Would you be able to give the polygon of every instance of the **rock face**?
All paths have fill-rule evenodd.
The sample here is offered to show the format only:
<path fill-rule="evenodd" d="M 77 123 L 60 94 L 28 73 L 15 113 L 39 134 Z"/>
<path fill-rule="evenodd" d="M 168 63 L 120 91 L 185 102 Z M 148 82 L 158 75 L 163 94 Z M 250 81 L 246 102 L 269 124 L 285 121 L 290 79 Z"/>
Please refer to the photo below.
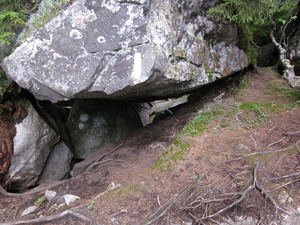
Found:
<path fill-rule="evenodd" d="M 46 162 L 42 172 L 41 173 L 38 180 L 37 179 L 37 184 L 47 183 L 56 180 L 66 179 L 71 169 L 70 167 L 73 154 L 63 141 L 61 141 L 55 145 L 49 155 Z"/>
<path fill-rule="evenodd" d="M 23 190 L 31 186 L 36 185 L 38 179 L 50 181 L 62 179 L 70 170 L 70 158 L 72 154 L 68 148 L 64 144 L 56 145 L 60 140 L 59 135 L 47 124 L 30 103 L 29 101 L 23 99 L 23 107 L 18 107 L 19 117 L 14 126 L 15 128 L 15 135 L 13 138 L 13 153 L 8 171 L 10 185 L 9 190 Z M 60 158 L 60 161 L 57 161 L 55 165 L 49 163 L 53 157 L 54 153 L 56 158 Z M 45 170 L 48 174 L 46 179 L 45 177 Z"/>
<path fill-rule="evenodd" d="M 91 153 L 99 149 L 108 143 L 122 140 L 128 136 L 133 131 L 142 125 L 138 114 L 132 104 L 121 102 L 108 101 L 94 100 L 76 100 L 71 110 L 67 123 L 67 128 L 74 150 L 74 157 L 84 159 Z"/>
<path fill-rule="evenodd" d="M 294 69 L 296 76 L 300 76 L 300 28 L 298 31 L 290 41 L 289 44 L 288 54 L 288 58 L 291 60 L 291 64 L 295 66 Z"/>
<path fill-rule="evenodd" d="M 124 100 L 137 99 L 148 97 L 161 97 L 178 95 L 245 68 L 248 64 L 246 54 L 236 46 L 237 32 L 235 26 L 219 21 L 213 21 L 207 14 L 208 9 L 214 6 L 219 1 L 189 0 L 141 0 L 131 1 L 103 0 L 77 0 L 63 12 L 40 29 L 31 36 L 9 56 L 3 60 L 2 66 L 8 75 L 22 87 L 29 90 L 37 98 L 42 100 L 46 99 L 54 102 L 77 98 L 100 98 Z"/>
<path fill-rule="evenodd" d="M 59 141 L 59 137 L 55 133 L 39 116 L 31 105 L 28 109 L 28 114 L 26 118 L 20 123 L 16 125 L 16 135 L 14 138 L 14 153 L 9 170 L 9 174 L 11 178 L 11 189 L 16 190 L 21 190 L 33 185 L 34 185 L 43 169 L 44 165 L 52 147 Z"/>

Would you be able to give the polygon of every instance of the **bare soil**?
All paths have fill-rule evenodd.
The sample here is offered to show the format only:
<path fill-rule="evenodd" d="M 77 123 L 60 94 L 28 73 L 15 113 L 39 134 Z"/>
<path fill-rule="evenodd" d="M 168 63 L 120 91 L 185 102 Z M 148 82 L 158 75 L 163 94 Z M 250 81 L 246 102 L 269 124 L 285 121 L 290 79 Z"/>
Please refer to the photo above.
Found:
<path fill-rule="evenodd" d="M 286 82 L 278 76 L 272 68 L 260 68 L 258 73 L 248 72 L 242 79 L 238 87 L 220 83 L 223 88 L 217 87 L 192 96 L 193 102 L 179 109 L 172 115 L 138 130 L 123 143 L 117 143 L 109 148 L 104 156 L 95 154 L 88 165 L 95 163 L 93 167 L 84 167 L 83 174 L 52 187 L 44 188 L 58 193 L 52 200 L 46 200 L 31 214 L 21 217 L 21 213 L 28 207 L 33 205 L 37 199 L 45 195 L 45 190 L 32 194 L 0 197 L 0 222 L 11 224 L 93 224 L 109 225 L 114 224 L 128 225 L 137 224 L 279 224 L 295 224 L 300 221 L 300 178 L 299 150 L 300 130 L 299 91 L 290 89 Z M 64 205 L 63 195 L 70 194 L 81 197 L 68 206 Z M 225 95 L 220 99 L 216 98 L 222 92 L 224 87 Z M 44 218 L 49 218 L 49 222 L 44 222 Z M 94 159 L 101 159 L 97 163 Z"/>

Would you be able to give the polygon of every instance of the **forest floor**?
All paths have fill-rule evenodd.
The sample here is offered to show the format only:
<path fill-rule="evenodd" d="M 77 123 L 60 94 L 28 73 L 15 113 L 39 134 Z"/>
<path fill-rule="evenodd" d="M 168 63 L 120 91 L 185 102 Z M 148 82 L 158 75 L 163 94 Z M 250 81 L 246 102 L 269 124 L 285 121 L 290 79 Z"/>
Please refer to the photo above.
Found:
<path fill-rule="evenodd" d="M 63 181 L 56 185 L 49 184 L 27 193 L 0 197 L 0 224 L 99 224 L 103 225 L 118 224 L 122 225 L 145 224 L 187 225 L 198 224 L 286 224 L 298 224 L 300 220 L 300 98 L 300 92 L 289 87 L 273 68 L 259 68 L 257 72 L 247 72 L 241 79 L 238 86 L 230 86 L 220 83 L 222 88 L 216 87 L 191 96 L 192 102 L 178 109 L 173 114 L 136 131 L 123 143 L 117 143 L 110 146 L 105 154 L 95 154 L 76 177 Z M 67 194 L 81 197 L 67 206 L 63 196 Z M 34 212 L 21 216 L 25 209 L 36 204 Z M 49 191 L 57 193 L 52 199 L 48 195 Z M 40 200 L 41 206 L 35 201 Z"/>

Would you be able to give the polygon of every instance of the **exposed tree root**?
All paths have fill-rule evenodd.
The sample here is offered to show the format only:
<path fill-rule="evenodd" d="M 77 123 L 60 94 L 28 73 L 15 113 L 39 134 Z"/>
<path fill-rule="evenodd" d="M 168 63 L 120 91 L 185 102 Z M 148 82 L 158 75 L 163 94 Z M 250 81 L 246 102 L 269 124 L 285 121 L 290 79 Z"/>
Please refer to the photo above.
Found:
<path fill-rule="evenodd" d="M 277 191 L 278 190 L 282 188 L 287 186 L 296 182 L 299 182 L 300 180 L 300 179 L 296 179 L 296 180 L 291 181 L 284 184 L 270 191 L 271 192 Z"/>
<path fill-rule="evenodd" d="M 176 202 L 185 194 L 187 190 L 190 190 L 186 187 L 179 192 L 174 195 L 164 204 L 159 207 L 155 213 L 151 215 L 149 219 L 144 223 L 142 224 L 147 225 L 148 225 L 152 224 L 157 221 L 167 213 Z"/>

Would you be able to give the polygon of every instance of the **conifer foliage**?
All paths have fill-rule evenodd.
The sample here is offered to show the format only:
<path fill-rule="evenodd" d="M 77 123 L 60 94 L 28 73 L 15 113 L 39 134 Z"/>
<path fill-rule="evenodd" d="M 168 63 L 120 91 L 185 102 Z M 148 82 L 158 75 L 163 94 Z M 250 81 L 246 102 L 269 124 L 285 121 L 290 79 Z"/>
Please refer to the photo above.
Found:
<path fill-rule="evenodd" d="M 21 29 L 25 27 L 26 21 L 32 12 L 32 11 L 36 9 L 37 5 L 40 2 L 37 0 L 0 0 L 0 63 L 3 58 L 11 52 L 14 44 L 15 38 L 17 34 Z M 0 68 L 0 101 L 2 98 L 2 96 L 9 81 L 1 67 Z"/>
<path fill-rule="evenodd" d="M 247 52 L 249 61 L 254 65 L 256 65 L 255 57 L 252 56 L 255 43 L 254 44 L 255 36 L 263 37 L 261 33 L 265 32 L 265 36 L 269 36 L 269 38 L 275 45 L 279 52 L 279 62 L 286 70 L 286 52 L 289 35 L 287 35 L 286 29 L 291 22 L 291 21 L 296 20 L 299 9 L 299 0 L 227 0 L 223 0 L 221 4 L 214 8 L 210 9 L 209 13 L 216 18 L 221 20 L 225 19 L 236 24 L 239 28 L 240 32 L 246 36 L 247 43 L 243 42 L 244 50 Z M 263 26 L 265 31 L 260 28 Z"/>
<path fill-rule="evenodd" d="M 13 40 L 13 38 L 18 30 L 24 27 L 27 19 L 30 14 L 31 10 L 33 10 L 37 3 L 35 0 L 0 0 L 0 44 L 11 44 Z"/>
<path fill-rule="evenodd" d="M 277 20 L 282 22 L 288 20 L 291 15 L 289 13 L 291 8 L 298 3 L 299 0 L 250 0 L 252 1 L 246 0 L 223 0 L 223 2 L 217 7 L 210 10 L 210 13 L 214 16 L 220 19 L 226 19 L 239 25 L 239 26 L 247 24 L 258 25 L 264 24 L 269 22 L 277 17 Z"/>

